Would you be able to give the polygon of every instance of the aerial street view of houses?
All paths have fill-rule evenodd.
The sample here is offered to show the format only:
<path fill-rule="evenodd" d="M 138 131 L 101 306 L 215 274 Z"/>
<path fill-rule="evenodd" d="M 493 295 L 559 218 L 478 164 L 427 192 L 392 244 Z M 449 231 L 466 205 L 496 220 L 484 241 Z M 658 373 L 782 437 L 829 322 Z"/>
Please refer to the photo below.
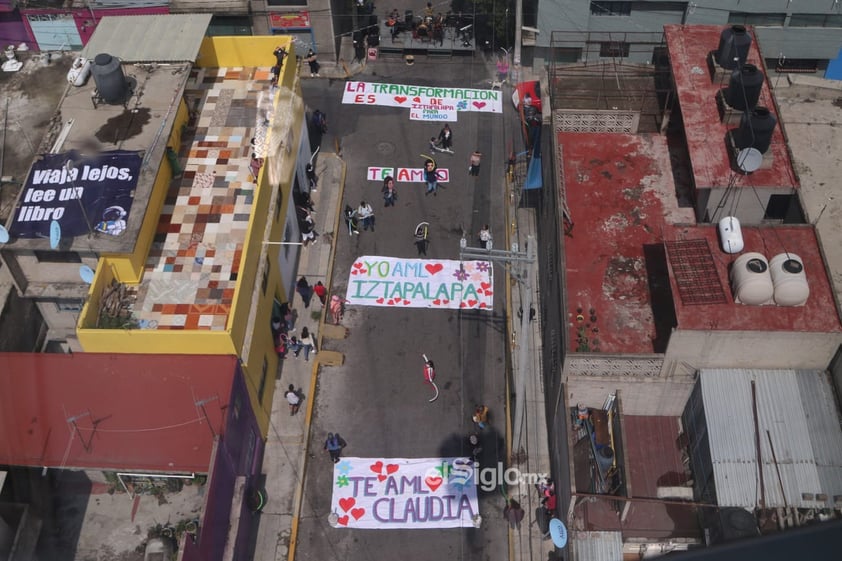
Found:
<path fill-rule="evenodd" d="M 63 3 L 0 0 L 0 120 L 0 556 L 10 561 L 275 561 L 400 558 L 475 561 L 622 561 L 663 556 L 684 559 L 837 559 L 842 541 L 842 198 L 842 13 L 833 2 L 808 1 L 771 7 L 762 2 L 426 2 L 381 6 L 367 0 L 293 7 L 263 1 Z"/>

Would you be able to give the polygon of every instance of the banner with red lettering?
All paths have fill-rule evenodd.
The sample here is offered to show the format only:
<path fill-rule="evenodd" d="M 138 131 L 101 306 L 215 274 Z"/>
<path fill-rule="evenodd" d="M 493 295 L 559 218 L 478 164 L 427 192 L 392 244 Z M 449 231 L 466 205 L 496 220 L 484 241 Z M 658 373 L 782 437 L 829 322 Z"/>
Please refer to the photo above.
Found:
<path fill-rule="evenodd" d="M 473 462 L 467 458 L 366 458 L 344 457 L 334 466 L 331 523 L 336 527 L 368 529 L 416 529 L 473 527 L 480 522 Z"/>
<path fill-rule="evenodd" d="M 390 176 L 394 178 L 396 182 L 411 183 L 416 182 L 425 183 L 424 168 L 406 168 L 378 167 L 372 166 L 367 168 L 367 179 L 371 181 L 381 181 Z M 450 174 L 448 168 L 437 168 L 438 183 L 448 183 Z"/>
<path fill-rule="evenodd" d="M 438 112 L 464 111 L 503 113 L 502 92 L 495 90 L 406 85 L 349 81 L 344 84 L 343 104 L 376 105 L 405 108 L 416 111 L 431 110 Z"/>

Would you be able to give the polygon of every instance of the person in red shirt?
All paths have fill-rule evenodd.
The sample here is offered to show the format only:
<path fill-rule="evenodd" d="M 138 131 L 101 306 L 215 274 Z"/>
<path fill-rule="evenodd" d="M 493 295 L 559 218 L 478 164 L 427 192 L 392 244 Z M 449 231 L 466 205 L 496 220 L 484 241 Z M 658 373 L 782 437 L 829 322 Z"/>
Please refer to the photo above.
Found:
<path fill-rule="evenodd" d="M 325 306 L 326 302 L 326 298 L 327 292 L 326 288 L 321 281 L 318 281 L 313 288 L 314 293 L 317 295 L 322 305 Z"/>

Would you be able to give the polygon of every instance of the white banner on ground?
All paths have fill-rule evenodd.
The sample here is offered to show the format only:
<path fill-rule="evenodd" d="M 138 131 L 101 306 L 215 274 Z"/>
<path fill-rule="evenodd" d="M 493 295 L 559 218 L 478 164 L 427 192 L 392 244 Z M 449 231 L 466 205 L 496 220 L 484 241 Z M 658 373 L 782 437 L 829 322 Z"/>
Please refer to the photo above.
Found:
<path fill-rule="evenodd" d="M 410 119 L 415 120 L 443 122 L 448 121 L 453 122 L 457 121 L 457 111 L 455 110 L 432 108 L 426 108 L 418 109 L 414 108 L 410 110 Z"/>
<path fill-rule="evenodd" d="M 409 528 L 420 529 L 466 527 L 474 527 L 473 518 L 479 514 L 476 485 L 472 463 L 468 458 L 366 458 L 346 457 L 334 465 L 331 511 L 336 517 L 335 527 L 370 529 L 390 529 Z"/>
<path fill-rule="evenodd" d="M 397 174 L 395 168 L 387 167 L 368 167 L 367 172 L 367 179 L 371 181 L 383 181 L 386 177 L 390 176 L 394 178 L 396 182 L 411 183 L 416 182 L 425 183 L 424 168 L 397 168 Z M 445 168 L 437 168 L 438 183 L 449 183 L 449 169 Z"/>
<path fill-rule="evenodd" d="M 490 90 L 459 88 L 447 88 L 407 85 L 350 81 L 345 83 L 343 98 L 343 104 L 374 105 L 400 107 L 411 109 L 437 109 L 463 111 L 502 113 L 502 93 L 497 90 Z"/>
<path fill-rule="evenodd" d="M 346 298 L 350 304 L 367 306 L 493 310 L 493 265 L 487 261 L 428 260 L 370 256 L 363 256 L 356 259 L 351 267 Z"/>

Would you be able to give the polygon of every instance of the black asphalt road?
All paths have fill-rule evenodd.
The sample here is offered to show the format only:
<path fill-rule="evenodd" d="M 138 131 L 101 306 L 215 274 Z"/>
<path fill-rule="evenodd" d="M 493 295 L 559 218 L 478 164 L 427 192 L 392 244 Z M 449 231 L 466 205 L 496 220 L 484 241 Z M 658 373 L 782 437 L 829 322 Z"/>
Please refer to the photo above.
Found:
<path fill-rule="evenodd" d="M 296 557 L 303 560 L 367 561 L 393 559 L 500 560 L 508 557 L 507 528 L 502 517 L 503 499 L 500 491 L 479 492 L 482 529 L 396 530 L 361 530 L 335 529 L 328 524 L 333 466 L 322 447 L 327 431 L 340 432 L 348 443 L 344 455 L 366 457 L 435 457 L 470 455 L 466 440 L 473 427 L 470 417 L 476 403 L 490 406 L 491 427 L 484 432 L 482 465 L 492 466 L 505 461 L 505 279 L 502 265 L 494 268 L 494 312 L 350 307 L 343 323 L 352 330 L 348 340 L 326 342 L 325 347 L 345 353 L 344 366 L 322 369 L 317 392 Z M 458 122 L 452 123 L 455 155 L 437 154 L 438 167 L 449 168 L 452 180 L 435 196 L 425 196 L 423 183 L 397 183 L 400 198 L 394 208 L 383 208 L 380 182 L 365 180 L 368 166 L 421 167 L 430 137 L 437 135 L 442 124 L 411 121 L 407 109 L 341 104 L 344 81 L 312 80 L 303 85 L 308 108 L 327 112 L 330 130 L 322 141 L 322 150 L 332 151 L 338 138 L 347 170 L 343 207 L 346 203 L 356 208 L 363 198 L 375 208 L 376 231 L 350 236 L 340 226 L 332 290 L 344 296 L 351 262 L 360 255 L 416 258 L 413 229 L 422 220 L 430 223 L 429 257 L 456 259 L 463 227 L 469 234 L 470 245 L 479 245 L 476 236 L 483 224 L 490 224 L 499 248 L 503 246 L 504 163 L 512 132 L 505 125 L 512 112 L 511 102 L 503 101 L 506 114 L 460 113 Z M 399 61 L 381 61 L 355 80 L 488 89 L 493 65 L 481 60 L 456 59 L 437 63 L 417 62 L 412 68 Z M 422 352 L 435 361 L 441 396 L 435 403 L 427 403 L 431 394 L 422 377 Z M 469 154 L 476 148 L 484 154 L 479 178 L 467 175 Z"/>

